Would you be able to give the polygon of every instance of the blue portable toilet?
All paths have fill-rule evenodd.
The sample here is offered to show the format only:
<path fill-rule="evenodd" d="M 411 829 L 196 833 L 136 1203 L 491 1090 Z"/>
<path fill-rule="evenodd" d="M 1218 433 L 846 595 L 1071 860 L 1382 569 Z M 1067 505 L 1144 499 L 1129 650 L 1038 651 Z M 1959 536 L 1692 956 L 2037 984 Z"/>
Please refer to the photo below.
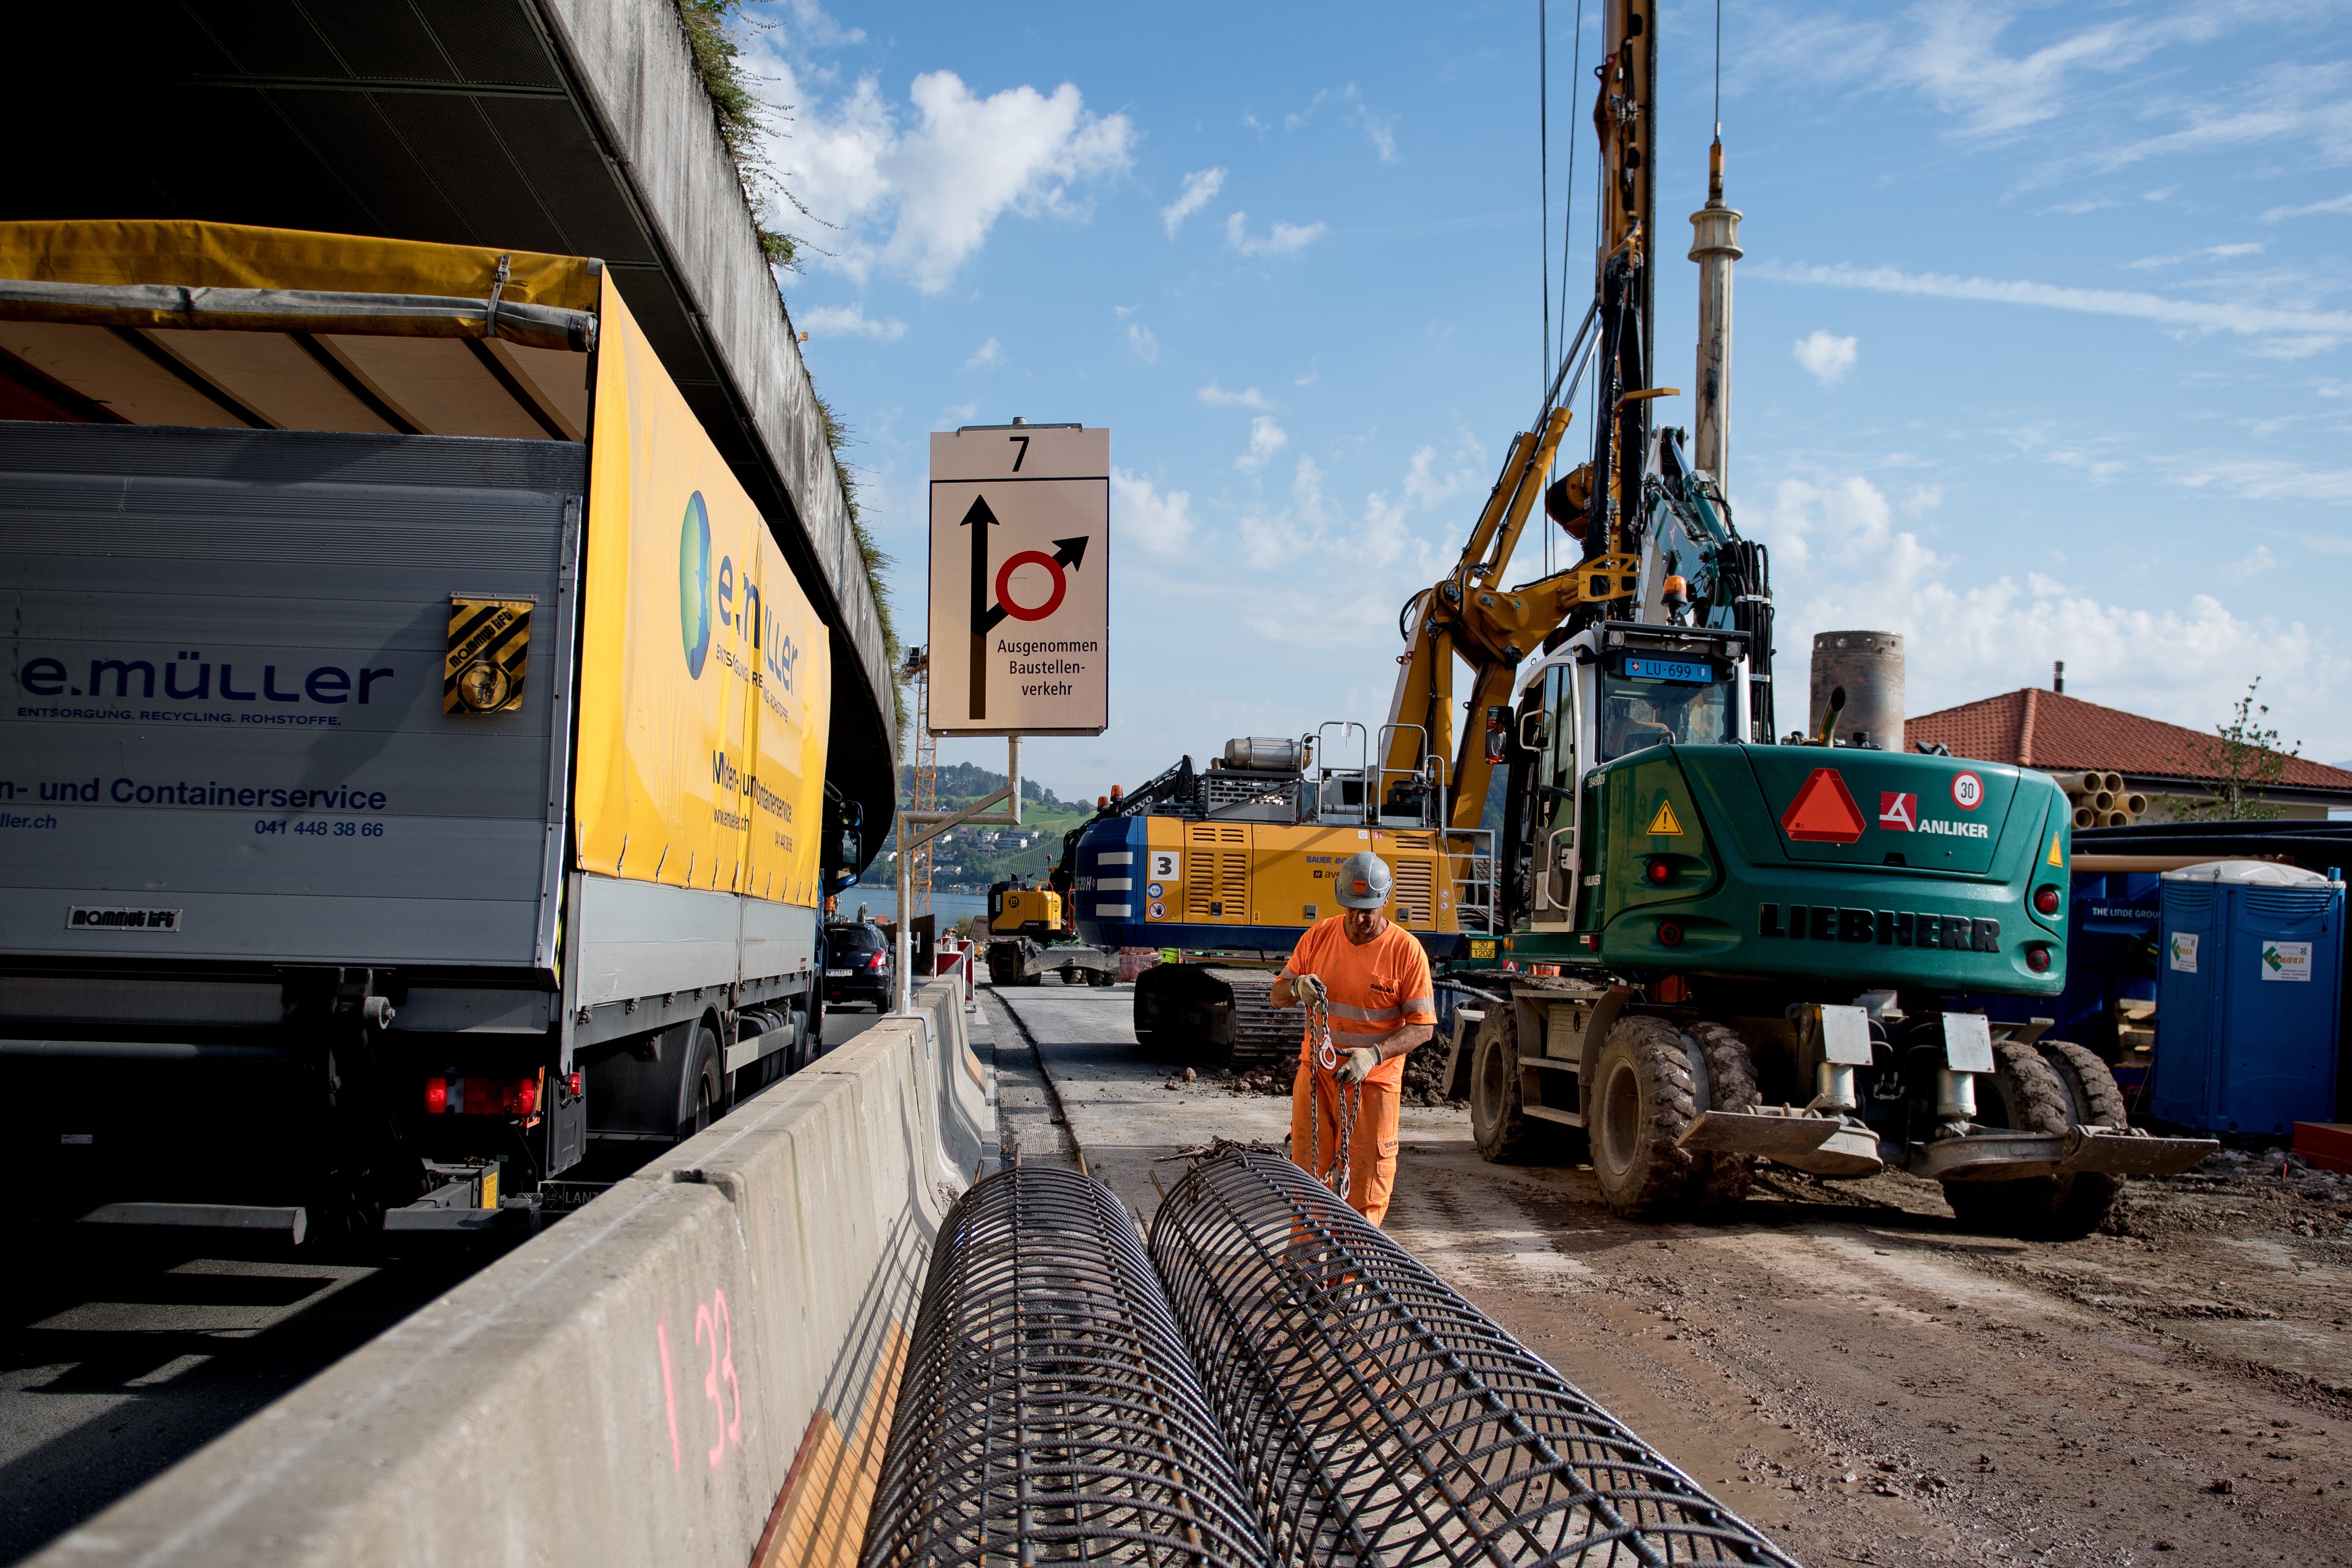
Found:
<path fill-rule="evenodd" d="M 2294 1122 L 2333 1119 L 2343 956 L 2344 883 L 2299 868 L 2256 862 L 2218 862 L 2163 873 L 2156 1043 L 2149 1107 L 2156 1117 L 2197 1130 L 2252 1135 L 2291 1135 Z"/>

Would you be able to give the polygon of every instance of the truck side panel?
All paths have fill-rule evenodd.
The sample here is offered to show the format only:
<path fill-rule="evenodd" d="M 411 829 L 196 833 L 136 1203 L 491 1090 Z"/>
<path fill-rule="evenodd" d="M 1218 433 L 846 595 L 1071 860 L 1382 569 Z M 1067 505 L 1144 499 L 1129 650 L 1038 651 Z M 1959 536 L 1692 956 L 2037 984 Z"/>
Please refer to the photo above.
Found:
<path fill-rule="evenodd" d="M 567 514 L 585 490 L 585 453 L 564 443 L 9 423 L 0 425 L 0 601 L 8 610 L 9 703 L 0 710 L 0 800 L 11 873 L 0 895 L 0 949 L 19 956 L 530 967 L 546 897 L 552 695 L 564 650 L 552 633 L 536 643 L 515 712 L 445 715 L 441 684 L 453 595 L 532 600 L 553 620 Z"/>

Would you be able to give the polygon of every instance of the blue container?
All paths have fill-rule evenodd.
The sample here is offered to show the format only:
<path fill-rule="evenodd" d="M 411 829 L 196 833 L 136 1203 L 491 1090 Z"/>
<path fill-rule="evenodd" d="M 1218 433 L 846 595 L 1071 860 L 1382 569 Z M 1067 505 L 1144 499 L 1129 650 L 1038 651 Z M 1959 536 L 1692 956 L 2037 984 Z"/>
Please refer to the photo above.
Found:
<path fill-rule="evenodd" d="M 2149 1108 L 2155 1117 L 2200 1131 L 2286 1136 L 2295 1121 L 2330 1121 L 2334 1113 L 2343 959 L 2344 884 L 2294 869 L 2254 862 L 2219 862 L 2163 874 L 2156 1046 Z"/>
<path fill-rule="evenodd" d="M 2112 1062 L 2120 1053 L 2116 1009 L 2117 1001 L 2155 1001 L 2159 918 L 2158 874 L 2151 873 L 2076 873 L 2070 877 L 2064 989 L 2058 998 L 1971 994 L 1954 998 L 1952 1005 L 1963 1010 L 1983 1010 L 1992 1022 L 2023 1024 L 2037 1017 L 2053 1019 L 2048 1037 L 2085 1046 Z"/>

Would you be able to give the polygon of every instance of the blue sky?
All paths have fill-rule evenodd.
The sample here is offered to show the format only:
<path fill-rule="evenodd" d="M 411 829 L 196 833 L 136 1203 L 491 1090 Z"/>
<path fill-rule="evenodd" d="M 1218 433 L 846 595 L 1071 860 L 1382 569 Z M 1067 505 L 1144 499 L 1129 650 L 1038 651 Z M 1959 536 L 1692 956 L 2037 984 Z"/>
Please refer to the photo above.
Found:
<path fill-rule="evenodd" d="M 1537 6 L 755 6 L 740 37 L 788 116 L 772 159 L 811 215 L 788 225 L 822 252 L 782 279 L 815 378 L 856 434 L 849 455 L 893 571 L 900 625 L 921 641 L 927 434 L 964 423 L 1078 420 L 1113 432 L 1113 728 L 1100 739 L 1030 742 L 1024 769 L 1066 796 L 1092 796 L 1244 734 L 1297 734 L 1332 717 L 1379 722 L 1394 676 L 1399 605 L 1451 565 L 1505 450 L 1540 395 L 1544 257 L 1556 284 L 1573 152 L 1570 312 L 1590 298 L 1593 154 L 1588 108 L 1600 0 L 1586 4 L 1581 64 L 1574 0 L 1550 5 L 1550 243 L 1538 224 Z M 1727 4 L 1722 103 L 1732 204 L 1745 212 L 1736 313 L 1731 496 L 1741 529 L 1772 546 L 1784 686 L 1801 692 L 1811 632 L 1839 627 L 1906 632 L 1913 714 L 2047 680 L 2063 658 L 2070 695 L 2205 728 L 2257 674 L 2285 739 L 2322 760 L 2352 759 L 2352 651 L 2344 608 L 2352 549 L 2352 11 L 2326 3 Z M 1713 4 L 1664 6 L 1658 376 L 1688 387 L 1696 312 L 1685 215 L 1700 204 L 1712 105 Z M 948 744 L 941 757 L 1002 766 L 1001 742 Z M 1543 567 L 1532 527 L 1519 576 Z"/>

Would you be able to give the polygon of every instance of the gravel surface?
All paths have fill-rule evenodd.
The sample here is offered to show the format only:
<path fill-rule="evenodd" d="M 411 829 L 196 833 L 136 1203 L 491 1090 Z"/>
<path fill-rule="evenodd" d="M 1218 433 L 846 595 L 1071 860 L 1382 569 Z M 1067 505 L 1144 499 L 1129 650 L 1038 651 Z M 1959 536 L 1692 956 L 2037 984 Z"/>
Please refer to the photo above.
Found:
<path fill-rule="evenodd" d="M 1391 1234 L 1721 1499 L 1808 1564 L 2347 1564 L 2352 1549 L 2352 1181 L 2272 1152 L 2225 1152 L 2179 1177 L 2133 1181 L 2109 1229 L 2073 1243 L 2023 1241 L 1962 1229 L 1934 1185 L 1895 1173 L 1843 1184 L 1768 1168 L 1748 1204 L 1724 1224 L 1640 1225 L 1609 1215 L 1587 1167 L 1493 1166 L 1477 1157 L 1463 1105 L 1424 1103 L 1407 1103 Z M 1237 1076 L 1141 1052 L 1120 1009 L 1015 992 L 1086 1155 L 1145 1218 L 1158 1203 L 1153 1161 L 1217 1135 L 1276 1140 L 1290 1065 Z"/>

